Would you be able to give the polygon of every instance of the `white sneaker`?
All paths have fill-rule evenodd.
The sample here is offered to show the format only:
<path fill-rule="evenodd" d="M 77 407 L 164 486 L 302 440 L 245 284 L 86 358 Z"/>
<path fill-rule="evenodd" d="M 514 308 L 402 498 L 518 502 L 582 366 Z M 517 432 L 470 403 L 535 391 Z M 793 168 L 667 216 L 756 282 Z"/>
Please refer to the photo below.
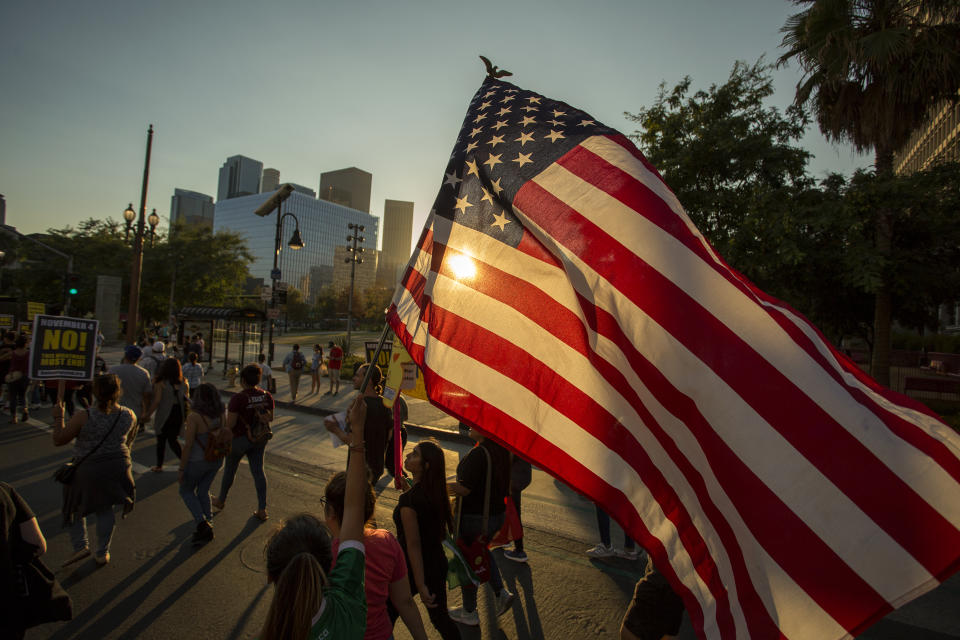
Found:
<path fill-rule="evenodd" d="M 450 618 L 454 621 L 467 626 L 479 626 L 479 616 L 477 611 L 469 612 L 465 611 L 461 606 L 456 608 L 453 608 L 448 611 Z"/>
<path fill-rule="evenodd" d="M 515 599 L 515 594 L 511 593 L 504 585 L 500 594 L 496 599 L 497 617 L 501 616 L 505 613 L 510 610 Z"/>
<path fill-rule="evenodd" d="M 617 557 L 629 560 L 637 560 L 639 556 L 639 551 L 635 547 L 631 549 L 625 549 L 615 551 Z"/>
<path fill-rule="evenodd" d="M 594 558 L 601 558 L 610 557 L 615 554 L 613 547 L 600 543 L 585 552 L 587 555 Z"/>

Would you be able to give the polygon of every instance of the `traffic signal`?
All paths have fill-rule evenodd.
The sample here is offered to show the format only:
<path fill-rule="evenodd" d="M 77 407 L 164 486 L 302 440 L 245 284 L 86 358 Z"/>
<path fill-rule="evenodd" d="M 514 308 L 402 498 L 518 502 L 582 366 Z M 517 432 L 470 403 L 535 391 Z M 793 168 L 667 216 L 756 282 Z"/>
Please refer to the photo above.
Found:
<path fill-rule="evenodd" d="M 79 275 L 71 273 L 67 275 L 67 293 L 72 296 L 78 294 Z"/>

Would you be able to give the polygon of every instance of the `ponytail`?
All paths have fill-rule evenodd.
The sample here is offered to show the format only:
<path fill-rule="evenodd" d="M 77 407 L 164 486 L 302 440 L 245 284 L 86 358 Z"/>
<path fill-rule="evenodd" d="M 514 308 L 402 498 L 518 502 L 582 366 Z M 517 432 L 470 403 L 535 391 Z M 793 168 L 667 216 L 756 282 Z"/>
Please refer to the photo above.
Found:
<path fill-rule="evenodd" d="M 308 640 L 312 620 L 319 609 L 323 598 L 323 588 L 326 583 L 326 577 L 317 559 L 311 553 L 303 551 L 292 558 L 280 574 L 275 584 L 275 593 L 260 637 L 264 640 Z"/>

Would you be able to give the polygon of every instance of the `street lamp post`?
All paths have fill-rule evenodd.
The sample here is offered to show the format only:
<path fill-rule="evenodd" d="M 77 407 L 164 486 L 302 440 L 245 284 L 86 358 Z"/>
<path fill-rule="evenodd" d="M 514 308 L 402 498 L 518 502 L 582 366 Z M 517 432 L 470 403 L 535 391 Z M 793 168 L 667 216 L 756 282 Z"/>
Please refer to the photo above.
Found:
<path fill-rule="evenodd" d="M 124 212 L 124 217 L 126 221 L 126 235 L 128 240 L 134 218 L 137 217 L 136 231 L 134 238 L 134 253 L 130 279 L 127 333 L 127 344 L 134 344 L 139 320 L 139 300 L 141 283 L 143 250 L 143 239 L 145 228 L 145 213 L 153 135 L 152 123 L 148 129 L 147 141 L 140 202 L 139 216 L 133 211 L 132 202 Z M 151 246 L 155 235 L 155 228 L 159 221 L 155 208 L 150 216 L 150 224 Z"/>
<path fill-rule="evenodd" d="M 350 254 L 345 260 L 346 263 L 351 263 L 351 273 L 350 286 L 348 294 L 347 335 L 347 354 L 351 353 L 352 307 L 356 265 L 362 263 L 363 261 L 359 254 L 365 250 L 361 247 L 358 248 L 357 244 L 365 241 L 364 237 L 359 235 L 365 229 L 364 225 L 349 223 L 347 228 L 351 230 L 351 235 L 347 235 L 347 241 L 352 242 L 352 246 L 345 247 Z"/>
<path fill-rule="evenodd" d="M 276 309 L 277 293 L 277 286 L 280 280 L 278 267 L 281 248 L 281 235 L 283 219 L 288 216 L 293 218 L 296 225 L 295 230 L 288 244 L 291 249 L 296 250 L 302 249 L 304 245 L 299 232 L 299 221 L 293 213 L 281 214 L 282 203 L 293 193 L 294 188 L 291 184 L 287 183 L 280 186 L 274 194 L 255 210 L 255 214 L 262 217 L 269 215 L 275 208 L 277 212 L 277 219 L 275 237 L 275 250 L 271 275 L 272 285 L 270 309 Z M 274 354 L 273 331 L 273 318 L 268 318 L 268 347 L 267 365 L 271 367 Z"/>

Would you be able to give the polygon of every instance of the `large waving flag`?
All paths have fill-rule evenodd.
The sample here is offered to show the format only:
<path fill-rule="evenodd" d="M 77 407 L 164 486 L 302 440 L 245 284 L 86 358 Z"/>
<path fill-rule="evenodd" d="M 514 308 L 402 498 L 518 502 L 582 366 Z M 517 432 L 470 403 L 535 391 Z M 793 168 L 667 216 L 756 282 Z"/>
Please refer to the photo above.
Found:
<path fill-rule="evenodd" d="M 819 640 L 851 637 L 896 607 L 930 589 L 958 569 L 960 554 L 960 437 L 921 405 L 878 386 L 832 347 L 814 327 L 789 307 L 761 292 L 714 253 L 655 170 L 626 137 L 565 104 L 488 77 L 471 103 L 433 209 L 389 312 L 387 320 L 423 371 L 430 401 L 500 441 L 600 504 L 647 550 L 683 600 L 701 638 L 782 638 Z"/>

